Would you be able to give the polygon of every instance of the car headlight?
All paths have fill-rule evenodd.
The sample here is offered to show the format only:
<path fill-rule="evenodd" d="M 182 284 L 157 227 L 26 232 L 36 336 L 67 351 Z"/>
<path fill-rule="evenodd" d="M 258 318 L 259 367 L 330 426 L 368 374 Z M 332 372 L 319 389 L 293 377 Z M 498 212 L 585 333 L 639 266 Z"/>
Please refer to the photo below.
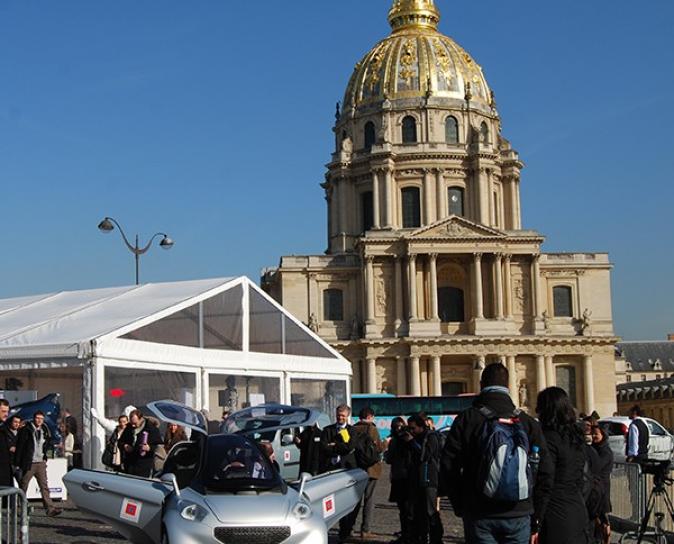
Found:
<path fill-rule="evenodd" d="M 178 506 L 180 511 L 180 516 L 184 519 L 188 521 L 201 521 L 207 516 L 208 512 L 203 508 L 197 504 L 184 501 L 180 501 Z"/>
<path fill-rule="evenodd" d="M 306 503 L 300 501 L 293 507 L 292 512 L 294 516 L 298 519 L 302 520 L 306 519 L 312 515 L 312 510 L 310 506 Z"/>

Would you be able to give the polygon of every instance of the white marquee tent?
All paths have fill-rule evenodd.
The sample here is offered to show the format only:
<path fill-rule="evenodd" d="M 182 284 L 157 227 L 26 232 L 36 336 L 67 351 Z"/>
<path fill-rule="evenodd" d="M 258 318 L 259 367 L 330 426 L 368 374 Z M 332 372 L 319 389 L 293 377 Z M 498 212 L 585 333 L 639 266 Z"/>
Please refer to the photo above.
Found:
<path fill-rule="evenodd" d="M 116 418 L 128 404 L 138 406 L 160 398 L 174 398 L 199 409 L 209 409 L 212 419 L 219 419 L 222 408 L 235 409 L 264 402 L 283 402 L 315 407 L 330 413 L 349 397 L 350 363 L 247 278 L 238 277 L 66 292 L 0 300 L 0 389 L 36 390 L 39 397 L 52 393 L 61 393 L 63 407 L 68 407 L 81 422 L 84 466 L 97 466 L 105 433 L 90 416 L 92 406 L 107 417 Z"/>

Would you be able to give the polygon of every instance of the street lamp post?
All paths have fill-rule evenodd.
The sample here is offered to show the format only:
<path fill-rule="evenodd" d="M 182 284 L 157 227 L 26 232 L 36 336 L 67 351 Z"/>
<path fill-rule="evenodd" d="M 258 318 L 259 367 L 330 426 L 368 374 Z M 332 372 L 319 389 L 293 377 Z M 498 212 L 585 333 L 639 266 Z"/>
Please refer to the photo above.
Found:
<path fill-rule="evenodd" d="M 110 233 L 117 227 L 127 248 L 134 254 L 135 262 L 135 273 L 136 285 L 139 285 L 139 266 L 140 256 L 148 252 L 154 240 L 158 237 L 163 237 L 159 244 L 163 249 L 168 250 L 174 245 L 174 241 L 165 233 L 159 232 L 153 235 L 144 247 L 140 247 L 139 241 L 139 237 L 136 233 L 135 240 L 135 245 L 131 244 L 119 223 L 114 218 L 106 217 L 98 225 L 99 230 L 104 233 Z"/>

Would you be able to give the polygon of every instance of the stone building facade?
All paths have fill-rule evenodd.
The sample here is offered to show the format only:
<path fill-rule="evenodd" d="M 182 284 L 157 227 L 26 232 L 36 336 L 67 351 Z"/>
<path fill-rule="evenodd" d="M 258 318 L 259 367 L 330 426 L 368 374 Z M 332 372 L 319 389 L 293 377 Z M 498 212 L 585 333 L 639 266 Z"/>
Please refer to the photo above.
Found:
<path fill-rule="evenodd" d="M 282 256 L 279 267 L 263 273 L 262 286 L 353 362 L 353 392 L 435 395 L 476 392 L 483 367 L 490 361 L 501 360 L 510 370 L 512 395 L 523 408 L 532 409 L 537 391 L 554 383 L 567 389 L 579 410 L 611 414 L 616 406 L 614 347 L 610 286 L 611 263 L 606 253 L 542 253 L 543 235 L 522 226 L 520 186 L 523 163 L 503 134 L 495 99 L 479 65 L 457 43 L 437 31 L 440 13 L 432 0 L 395 0 L 389 14 L 392 34 L 378 43 L 356 66 L 334 124 L 335 148 L 323 185 L 327 206 L 328 249 L 324 255 Z"/>

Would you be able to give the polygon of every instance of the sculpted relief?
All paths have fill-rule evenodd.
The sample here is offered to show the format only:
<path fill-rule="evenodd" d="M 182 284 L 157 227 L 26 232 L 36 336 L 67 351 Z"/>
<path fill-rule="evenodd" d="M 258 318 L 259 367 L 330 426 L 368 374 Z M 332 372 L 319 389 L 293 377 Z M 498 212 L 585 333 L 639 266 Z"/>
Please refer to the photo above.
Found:
<path fill-rule="evenodd" d="M 393 307 L 392 309 L 393 299 L 392 297 L 393 293 L 393 279 L 389 270 L 380 271 L 376 274 L 375 281 L 375 315 L 378 317 L 390 317 L 393 313 Z"/>

